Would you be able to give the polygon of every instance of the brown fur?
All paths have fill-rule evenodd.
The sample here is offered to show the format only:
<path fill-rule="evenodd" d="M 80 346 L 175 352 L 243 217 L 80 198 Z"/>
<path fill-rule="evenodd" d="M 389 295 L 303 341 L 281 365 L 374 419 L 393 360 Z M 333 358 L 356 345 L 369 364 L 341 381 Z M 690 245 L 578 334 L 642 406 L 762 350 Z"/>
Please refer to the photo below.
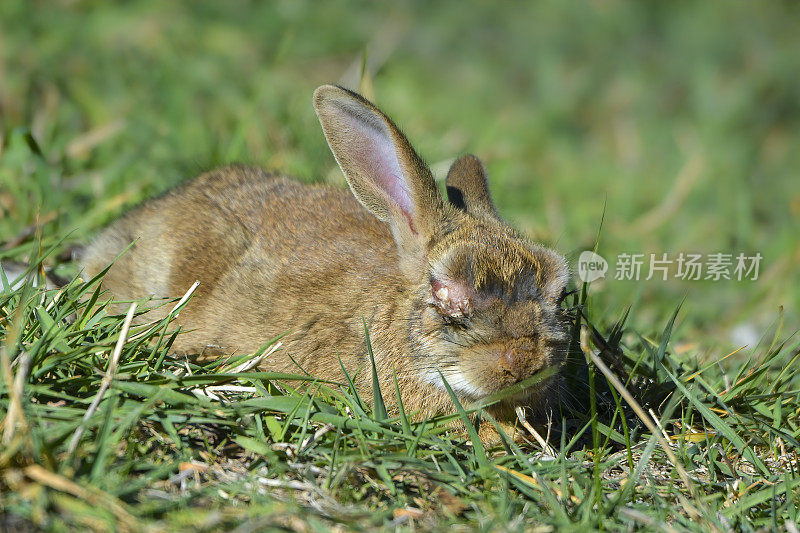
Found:
<path fill-rule="evenodd" d="M 540 245 L 530 243 L 499 219 L 489 196 L 485 172 L 478 159 L 468 155 L 455 162 L 447 179 L 449 203 L 441 199 L 430 172 L 395 125 L 376 108 L 355 93 L 325 85 L 315 92 L 314 104 L 329 143 L 353 191 L 297 183 L 254 168 L 231 166 L 212 171 L 134 210 L 104 231 L 85 253 L 84 268 L 88 276 L 98 273 L 134 240 L 132 248 L 118 259 L 102 283 L 118 299 L 179 296 L 197 279 L 201 285 L 177 321 L 188 331 L 176 340 L 175 350 L 196 354 L 212 349 L 221 353 L 251 353 L 268 340 L 286 332 L 284 347 L 262 364 L 265 370 L 298 373 L 294 361 L 311 375 L 343 382 L 339 357 L 364 393 L 372 389 L 362 319 L 369 329 L 384 397 L 392 403 L 393 376 L 396 372 L 405 409 L 428 414 L 452 411 L 452 403 L 441 382 L 440 371 L 464 402 L 479 399 L 562 361 L 566 342 L 566 319 L 559 302 L 569 275 L 564 257 Z M 495 414 L 508 418 L 514 404 L 537 404 L 546 384 L 493 409 Z"/>

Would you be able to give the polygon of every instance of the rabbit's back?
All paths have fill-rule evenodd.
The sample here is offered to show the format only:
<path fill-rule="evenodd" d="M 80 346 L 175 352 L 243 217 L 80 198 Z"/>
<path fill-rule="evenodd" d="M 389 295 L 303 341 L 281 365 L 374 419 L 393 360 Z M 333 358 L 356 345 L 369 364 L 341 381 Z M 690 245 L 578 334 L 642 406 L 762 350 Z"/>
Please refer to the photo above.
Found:
<path fill-rule="evenodd" d="M 117 300 L 180 296 L 198 279 L 200 284 L 191 302 L 181 314 L 180 323 L 191 331 L 180 336 L 178 351 L 201 352 L 208 346 L 220 346 L 224 352 L 254 350 L 269 338 L 306 325 L 351 320 L 370 299 L 367 293 L 379 286 L 397 285 L 396 253 L 389 229 L 366 211 L 347 190 L 311 185 L 278 177 L 256 168 L 232 165 L 206 173 L 167 194 L 138 207 L 104 231 L 86 251 L 83 262 L 86 275 L 93 276 L 113 261 L 120 251 L 133 242 L 131 248 L 118 258 L 102 282 Z"/>

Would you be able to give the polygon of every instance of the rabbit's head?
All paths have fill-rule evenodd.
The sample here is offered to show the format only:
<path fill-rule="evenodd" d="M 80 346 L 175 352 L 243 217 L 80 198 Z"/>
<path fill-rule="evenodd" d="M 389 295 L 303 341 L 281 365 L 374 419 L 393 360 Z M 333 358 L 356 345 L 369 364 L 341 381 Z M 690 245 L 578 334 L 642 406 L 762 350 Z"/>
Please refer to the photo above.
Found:
<path fill-rule="evenodd" d="M 541 245 L 529 242 L 500 219 L 488 193 L 486 174 L 478 158 L 467 155 L 455 161 L 446 179 L 448 202 L 438 192 L 432 174 L 397 127 L 381 111 L 360 96 L 339 87 L 327 85 L 315 90 L 314 105 L 331 149 L 355 196 L 372 214 L 389 225 L 398 249 L 398 266 L 408 285 L 386 297 L 388 306 L 391 298 L 406 299 L 394 308 L 407 310 L 408 315 L 396 317 L 404 329 L 407 357 L 422 380 L 443 387 L 442 375 L 462 399 L 477 400 L 525 379 L 548 366 L 560 364 L 566 351 L 568 320 L 561 304 L 568 278 L 568 266 L 563 256 Z"/>

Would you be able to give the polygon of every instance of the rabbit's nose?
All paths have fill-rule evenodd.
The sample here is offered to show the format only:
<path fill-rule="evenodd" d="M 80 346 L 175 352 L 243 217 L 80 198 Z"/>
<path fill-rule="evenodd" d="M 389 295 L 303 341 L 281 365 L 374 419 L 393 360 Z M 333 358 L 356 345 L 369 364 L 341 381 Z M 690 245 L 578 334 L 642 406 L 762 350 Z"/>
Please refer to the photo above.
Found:
<path fill-rule="evenodd" d="M 521 358 L 517 348 L 507 348 L 502 354 L 500 358 L 500 365 L 504 372 L 508 373 L 516 379 L 520 379 L 523 375 L 523 371 L 522 358 Z"/>

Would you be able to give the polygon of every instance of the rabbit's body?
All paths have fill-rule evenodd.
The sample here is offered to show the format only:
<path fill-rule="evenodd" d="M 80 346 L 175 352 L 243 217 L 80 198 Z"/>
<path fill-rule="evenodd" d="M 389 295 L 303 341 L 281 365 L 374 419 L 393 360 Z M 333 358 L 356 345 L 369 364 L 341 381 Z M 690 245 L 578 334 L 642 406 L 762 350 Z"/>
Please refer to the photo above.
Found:
<path fill-rule="evenodd" d="M 103 269 L 132 241 L 136 243 L 116 261 L 102 282 L 119 300 L 180 295 L 197 280 L 201 282 L 191 301 L 176 321 L 189 331 L 178 336 L 172 349 L 185 354 L 251 353 L 271 339 L 289 332 L 282 340 L 285 348 L 273 354 L 264 366 L 271 371 L 302 373 L 295 363 L 314 376 L 341 376 L 339 357 L 352 376 L 359 375 L 365 384 L 371 379 L 365 348 L 364 322 L 369 329 L 373 348 L 383 362 L 394 361 L 399 379 L 407 380 L 401 343 L 391 341 L 403 337 L 409 310 L 386 304 L 386 295 L 404 292 L 405 286 L 397 267 L 397 253 L 389 228 L 366 211 L 348 190 L 305 184 L 268 174 L 257 168 L 230 166 L 204 174 L 184 186 L 133 211 L 101 235 L 86 251 L 85 271 L 93 274 Z M 385 364 L 390 376 L 393 365 Z"/>
<path fill-rule="evenodd" d="M 196 354 L 253 352 L 273 337 L 286 333 L 283 347 L 262 364 L 265 370 L 298 373 L 344 382 L 339 359 L 364 393 L 371 389 L 371 375 L 363 324 L 368 328 L 384 396 L 391 405 L 396 374 L 405 409 L 430 414 L 453 409 L 442 380 L 443 376 L 464 402 L 471 402 L 529 377 L 546 366 L 561 363 L 566 347 L 566 318 L 559 304 L 567 279 L 567 266 L 562 256 L 519 236 L 497 217 L 490 200 L 482 167 L 471 155 L 455 163 L 448 177 L 449 203 L 441 200 L 429 172 L 396 127 L 368 102 L 341 89 L 328 86 L 317 90 L 315 104 L 328 140 L 355 194 L 335 188 L 302 184 L 247 167 L 233 166 L 209 172 L 168 194 L 134 210 L 101 234 L 85 253 L 84 268 L 91 276 L 104 268 L 131 242 L 137 241 L 111 268 L 102 282 L 117 299 L 180 296 L 198 279 L 199 289 L 178 319 L 184 330 L 174 346 L 177 351 Z M 536 404 L 546 384 L 517 395 L 495 411 L 500 414 L 515 403 Z"/>

